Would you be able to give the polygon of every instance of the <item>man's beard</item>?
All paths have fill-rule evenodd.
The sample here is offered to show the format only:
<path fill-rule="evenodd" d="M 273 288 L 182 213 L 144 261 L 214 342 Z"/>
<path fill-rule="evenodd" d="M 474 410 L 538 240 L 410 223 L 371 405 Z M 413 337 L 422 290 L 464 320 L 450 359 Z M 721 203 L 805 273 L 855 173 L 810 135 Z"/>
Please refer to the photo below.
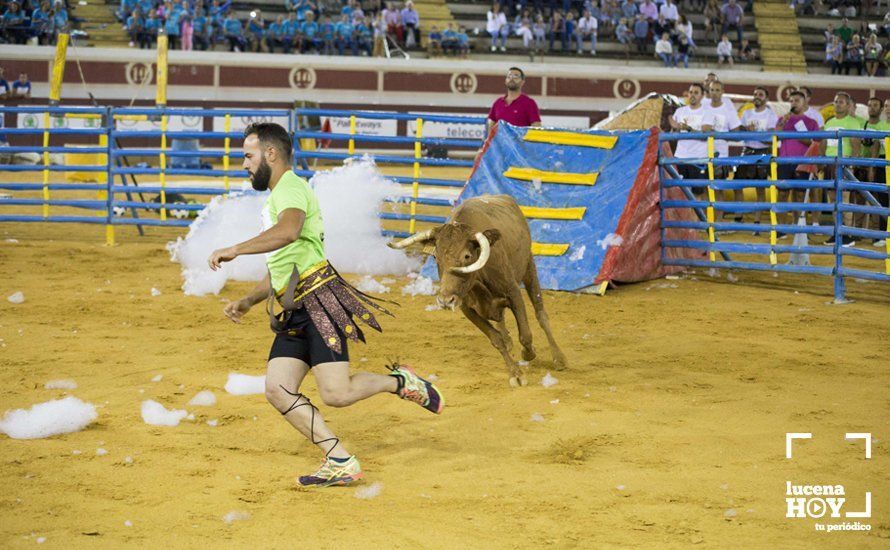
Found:
<path fill-rule="evenodd" d="M 508 91 L 517 91 L 521 89 L 521 85 L 517 84 L 508 84 L 506 87 Z"/>
<path fill-rule="evenodd" d="M 269 183 L 271 175 L 271 168 L 263 157 L 260 164 L 255 173 L 251 175 L 251 184 L 253 189 L 257 191 L 266 191 L 269 187 Z"/>

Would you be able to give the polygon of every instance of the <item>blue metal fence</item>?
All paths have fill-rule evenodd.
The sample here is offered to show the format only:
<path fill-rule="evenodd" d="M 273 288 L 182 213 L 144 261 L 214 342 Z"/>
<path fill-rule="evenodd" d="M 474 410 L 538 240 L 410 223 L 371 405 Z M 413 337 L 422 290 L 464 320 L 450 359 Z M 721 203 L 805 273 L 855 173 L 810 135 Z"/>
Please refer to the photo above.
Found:
<path fill-rule="evenodd" d="M 872 168 L 883 171 L 885 182 L 890 181 L 890 132 L 835 130 L 814 132 L 769 132 L 665 133 L 659 138 L 663 143 L 684 140 L 706 140 L 708 153 L 706 158 L 679 158 L 660 155 L 662 183 L 662 259 L 665 264 L 692 267 L 741 269 L 826 275 L 834 278 L 835 301 L 844 301 L 846 296 L 845 277 L 890 282 L 890 226 L 888 220 L 890 209 L 872 194 L 890 192 L 888 184 L 858 180 L 851 168 Z M 779 139 L 837 140 L 837 156 L 780 157 L 778 153 Z M 714 155 L 714 139 L 772 142 L 771 154 L 720 158 Z M 845 156 L 844 138 L 883 140 L 886 158 L 861 158 Z M 752 165 L 769 166 L 768 179 L 716 179 L 713 168 L 720 166 L 739 167 Z M 717 200 L 716 191 L 758 188 L 768 191 L 768 202 L 740 202 Z M 779 179 L 777 172 L 780 165 L 810 165 L 820 168 L 826 179 L 813 178 L 808 180 Z M 831 215 L 831 224 L 817 226 L 779 223 L 778 213 L 806 213 Z M 717 211 L 741 216 L 755 212 L 769 213 L 769 225 L 717 221 Z M 809 190 L 824 194 L 820 202 L 779 202 L 778 190 Z M 829 257 L 825 265 L 807 265 L 779 262 L 779 254 L 819 255 Z M 730 232 L 754 233 L 769 231 L 768 242 L 724 242 L 718 236 Z M 777 243 L 780 235 L 823 235 L 830 238 L 826 243 L 811 245 Z M 885 242 L 882 249 L 872 250 L 843 246 L 848 237 L 866 238 Z M 869 215 L 878 217 L 878 230 L 845 223 L 844 215 Z M 665 252 L 672 248 L 696 249 L 708 254 L 704 260 L 671 258 Z M 665 210 L 676 209 L 693 209 L 699 221 L 673 221 L 665 218 Z M 702 240 L 669 238 L 669 229 L 693 229 L 707 234 Z M 677 166 L 694 166 L 706 169 L 707 178 L 682 178 Z M 860 260 L 880 261 L 881 265 L 872 269 L 846 266 L 843 260 L 854 257 Z M 680 188 L 685 200 L 667 199 L 665 189 Z M 845 200 L 845 196 L 859 197 L 864 204 L 855 204 Z M 760 259 L 734 259 L 730 254 L 753 256 Z"/>

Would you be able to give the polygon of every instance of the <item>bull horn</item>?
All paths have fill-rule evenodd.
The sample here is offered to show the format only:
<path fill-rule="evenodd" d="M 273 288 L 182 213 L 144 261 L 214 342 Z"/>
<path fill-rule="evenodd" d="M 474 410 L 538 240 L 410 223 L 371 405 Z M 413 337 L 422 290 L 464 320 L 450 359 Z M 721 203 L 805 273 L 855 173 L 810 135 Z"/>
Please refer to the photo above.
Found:
<path fill-rule="evenodd" d="M 425 231 L 419 232 L 398 242 L 388 242 L 388 247 L 395 249 L 403 249 L 417 242 L 423 242 L 429 240 L 432 236 L 434 230 L 430 229 Z"/>
<path fill-rule="evenodd" d="M 478 259 L 471 265 L 464 267 L 456 267 L 451 269 L 452 273 L 463 274 L 468 274 L 482 269 L 486 264 L 490 255 L 491 246 L 489 240 L 482 232 L 477 232 L 475 237 L 480 247 L 480 254 Z"/>

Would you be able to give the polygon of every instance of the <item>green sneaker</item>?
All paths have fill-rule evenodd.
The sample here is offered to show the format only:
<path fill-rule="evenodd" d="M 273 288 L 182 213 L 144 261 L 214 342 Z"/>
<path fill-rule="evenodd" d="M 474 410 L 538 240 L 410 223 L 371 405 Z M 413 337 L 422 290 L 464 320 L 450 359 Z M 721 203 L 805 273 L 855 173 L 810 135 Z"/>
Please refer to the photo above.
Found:
<path fill-rule="evenodd" d="M 364 477 L 360 464 L 354 455 L 344 462 L 339 462 L 330 458 L 326 458 L 319 469 L 314 474 L 299 477 L 298 482 L 301 486 L 308 487 L 325 487 L 339 485 L 346 485 L 356 481 Z"/>
<path fill-rule="evenodd" d="M 420 405 L 427 410 L 436 414 L 440 414 L 444 406 L 444 400 L 440 391 L 430 382 L 420 377 L 408 366 L 397 363 L 387 366 L 391 371 L 391 375 L 399 379 L 399 388 L 397 394 L 403 399 L 412 401 Z"/>

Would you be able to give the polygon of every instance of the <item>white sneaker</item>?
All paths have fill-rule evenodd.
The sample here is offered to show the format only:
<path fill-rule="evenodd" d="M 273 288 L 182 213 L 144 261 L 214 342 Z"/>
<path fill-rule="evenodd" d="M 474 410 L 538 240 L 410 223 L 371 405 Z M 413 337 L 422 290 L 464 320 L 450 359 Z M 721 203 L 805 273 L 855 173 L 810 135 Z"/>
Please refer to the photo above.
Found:
<path fill-rule="evenodd" d="M 500 49 L 501 52 L 506 52 L 507 50 L 505 46 L 502 46 Z"/>
<path fill-rule="evenodd" d="M 873 242 L 873 246 L 877 248 L 882 248 L 886 246 L 886 240 L 882 239 L 883 240 L 878 240 Z"/>
<path fill-rule="evenodd" d="M 582 50 L 580 49 L 579 48 L 576 52 L 577 56 L 578 55 L 582 54 Z"/>
<path fill-rule="evenodd" d="M 496 52 L 497 48 L 496 46 L 491 46 L 491 52 Z"/>
<path fill-rule="evenodd" d="M 593 56 L 597 55 L 597 52 L 595 50 L 591 50 L 591 55 L 595 55 Z"/>
<path fill-rule="evenodd" d="M 128 44 L 129 47 L 131 48 L 135 47 L 135 43 L 132 41 L 131 40 Z"/>

